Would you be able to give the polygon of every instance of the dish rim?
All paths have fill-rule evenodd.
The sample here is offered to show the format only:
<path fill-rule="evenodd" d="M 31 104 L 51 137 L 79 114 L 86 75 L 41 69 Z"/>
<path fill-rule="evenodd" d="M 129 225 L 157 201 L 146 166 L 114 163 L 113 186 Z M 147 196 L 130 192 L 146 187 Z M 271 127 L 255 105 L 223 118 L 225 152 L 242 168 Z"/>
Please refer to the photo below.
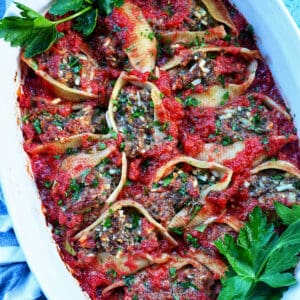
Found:
<path fill-rule="evenodd" d="M 41 203 L 31 170 L 29 159 L 23 150 L 22 144 L 23 140 L 21 131 L 19 126 L 18 107 L 16 100 L 16 91 L 19 83 L 15 79 L 15 72 L 19 72 L 18 65 L 19 50 L 12 48 L 1 40 L 0 45 L 0 67 L 2 71 L 0 77 L 0 86 L 5 87 L 5 91 L 0 93 L 8 97 L 1 97 L 0 122 L 0 136 L 6 138 L 6 147 L 0 147 L 0 180 L 4 197 L 12 220 L 16 235 L 25 255 L 27 261 L 30 268 L 35 275 L 44 293 L 48 299 L 87 299 L 87 295 L 83 292 L 77 281 L 67 269 L 65 264 L 61 258 L 57 247 L 52 237 L 50 228 L 46 224 L 45 217 L 41 209 Z M 268 32 L 268 28 L 261 28 L 264 23 L 272 22 L 267 19 L 257 18 L 249 18 L 249 9 L 258 10 L 257 15 L 261 14 L 271 8 L 276 15 L 277 12 L 281 24 L 271 24 L 279 27 L 287 34 L 282 37 L 280 41 L 275 40 L 279 33 L 274 31 L 267 40 L 280 46 L 277 53 L 282 55 L 287 52 L 283 48 L 287 47 L 284 42 L 292 37 L 293 41 L 289 51 L 296 54 L 300 51 L 300 31 L 281 0 L 266 1 L 256 0 L 247 1 L 243 0 L 230 0 L 236 4 L 239 11 L 253 24 L 258 37 L 262 37 Z M 298 64 L 289 57 L 283 56 L 283 62 L 274 61 L 274 55 L 269 52 L 266 38 L 257 40 L 259 47 L 271 68 L 279 89 L 296 115 L 300 117 L 300 105 L 297 110 L 297 102 L 289 94 L 289 85 L 282 82 L 282 76 L 278 73 L 280 64 L 287 66 L 288 74 L 292 76 L 292 82 L 300 67 L 300 60 Z M 49 4 L 48 0 L 35 1 L 31 0 L 23 0 L 22 3 L 43 12 Z M 286 292 L 285 299 L 292 299 L 296 295 L 300 296 L 300 284 Z M 4 110 L 5 99 L 13 99 L 12 103 Z M 12 5 L 6 13 L 11 14 L 17 11 Z M 300 83 L 296 83 L 293 90 L 300 92 Z M 295 119 L 297 127 L 300 128 L 300 119 Z M 28 214 L 35 219 L 28 223 Z M 40 253 L 44 253 L 48 259 L 42 259 Z M 21 194 L 24 201 L 20 203 L 18 199 Z M 300 272 L 297 272 L 298 277 L 300 281 Z M 7 129 L 10 133 L 7 138 Z M 6 158 L 12 157 L 13 161 Z M 15 180 L 19 182 L 15 186 Z M 35 247 L 31 246 L 34 241 Z"/>

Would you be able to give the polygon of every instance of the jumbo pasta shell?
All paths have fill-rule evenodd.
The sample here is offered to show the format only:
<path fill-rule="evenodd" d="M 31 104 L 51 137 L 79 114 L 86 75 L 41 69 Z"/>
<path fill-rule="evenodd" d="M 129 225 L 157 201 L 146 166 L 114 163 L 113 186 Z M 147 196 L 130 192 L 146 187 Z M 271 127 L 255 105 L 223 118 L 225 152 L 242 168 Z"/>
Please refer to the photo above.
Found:
<path fill-rule="evenodd" d="M 255 99 L 260 99 L 266 106 L 272 110 L 278 111 L 281 114 L 288 120 L 291 120 L 291 116 L 290 115 L 283 106 L 274 101 L 274 100 L 266 95 L 259 93 L 249 93 L 247 96 L 248 98 L 251 97 Z"/>
<path fill-rule="evenodd" d="M 177 279 L 181 277 L 178 273 L 186 268 L 192 268 L 198 271 L 200 276 L 202 275 L 204 280 L 208 277 L 214 278 L 214 274 L 208 268 L 197 261 L 189 257 L 170 256 L 167 262 L 165 262 L 162 264 L 152 266 L 156 269 L 168 270 L 172 269 L 175 275 L 171 276 L 170 273 L 167 278 L 164 278 L 169 282 L 168 286 L 172 292 L 173 294 L 175 290 L 170 287 L 174 284 L 175 289 L 178 284 Z M 118 288 L 127 286 L 125 280 L 118 280 L 103 290 L 102 294 L 105 298 L 109 298 L 112 292 Z M 143 279 L 144 279 L 143 283 L 147 283 L 147 269 L 139 271 L 141 272 L 136 274 L 138 278 L 140 274 Z M 148 298 L 153 297 L 152 293 L 156 292 L 153 290 L 149 289 L 143 292 L 145 297 L 147 296 Z M 136 277 L 132 277 L 132 285 L 135 285 Z M 201 281 L 198 277 L 197 279 Z"/>
<path fill-rule="evenodd" d="M 26 58 L 22 54 L 21 58 L 34 72 L 44 80 L 51 86 L 51 90 L 58 96 L 72 101 L 81 101 L 94 99 L 98 99 L 98 95 L 93 94 L 79 89 L 71 88 L 55 79 L 52 77 L 46 72 L 40 69 L 34 58 Z"/>
<path fill-rule="evenodd" d="M 222 105 L 222 101 L 225 94 L 228 94 L 228 99 L 232 99 L 237 96 L 244 94 L 250 86 L 254 80 L 258 64 L 256 60 L 252 60 L 248 67 L 246 79 L 242 84 L 230 84 L 224 88 L 219 85 L 215 85 L 208 88 L 208 90 L 203 93 L 199 94 L 192 94 L 191 96 L 199 101 L 199 107 L 217 107 Z"/>
<path fill-rule="evenodd" d="M 74 155 L 69 156 L 63 160 L 60 169 L 68 173 L 72 178 L 77 178 L 82 172 L 82 170 L 95 167 L 98 164 L 105 158 L 111 154 L 115 149 L 114 147 L 109 147 L 105 149 L 105 150 L 90 154 L 85 153 L 81 153 Z"/>
<path fill-rule="evenodd" d="M 114 267 L 119 274 L 123 275 L 127 275 L 135 273 L 139 270 L 151 264 L 164 262 L 168 259 L 168 255 L 164 254 L 153 256 L 148 253 L 134 252 L 134 251 L 131 245 L 126 251 L 122 246 L 120 250 L 120 243 L 127 241 L 139 246 L 139 242 L 128 237 L 125 236 L 126 228 L 122 228 L 122 231 L 117 238 L 114 233 L 107 236 L 107 231 L 106 226 L 116 226 L 114 225 L 107 225 L 107 220 L 111 218 L 112 215 L 116 213 L 119 218 L 125 218 L 122 222 L 130 222 L 126 217 L 125 209 L 133 209 L 149 222 L 153 227 L 145 231 L 146 239 L 150 237 L 150 241 L 159 233 L 161 237 L 167 240 L 173 247 L 177 246 L 177 242 L 170 236 L 166 229 L 154 220 L 143 206 L 138 203 L 131 200 L 123 200 L 113 204 L 92 224 L 77 234 L 74 239 L 77 240 L 78 246 L 84 249 L 88 240 L 94 236 L 99 237 L 99 241 L 107 244 L 103 247 L 109 247 L 109 249 L 115 249 L 114 247 L 118 244 L 117 252 L 112 252 L 116 250 L 108 250 L 105 248 L 102 250 L 93 250 L 93 255 L 97 255 L 99 259 L 99 264 L 104 268 L 108 265 Z M 132 234 L 139 238 L 142 233 L 138 233 L 140 229 L 136 231 L 132 232 L 133 228 L 130 223 L 125 223 L 126 226 L 131 226 L 127 234 L 132 235 Z M 87 255 L 89 255 L 90 247 L 87 245 Z M 141 228 L 142 224 L 137 226 Z M 129 259 L 132 263 L 128 263 Z"/>
<path fill-rule="evenodd" d="M 169 43 L 177 43 L 190 45 L 196 41 L 200 41 L 204 40 L 206 42 L 210 42 L 217 39 L 221 39 L 225 37 L 226 36 L 226 32 L 223 25 L 221 25 L 216 27 L 208 29 L 209 30 L 203 31 L 170 31 L 162 32 L 160 33 L 162 41 L 162 42 Z"/>
<path fill-rule="evenodd" d="M 300 170 L 294 165 L 286 161 L 279 160 L 277 161 L 268 161 L 251 170 L 251 175 L 244 183 L 244 187 L 248 189 L 249 198 L 257 200 L 260 205 L 265 205 L 268 207 L 272 207 L 274 202 L 277 201 L 292 204 L 300 203 Z"/>
<path fill-rule="evenodd" d="M 235 55 L 239 55 L 245 59 L 249 61 L 251 61 L 255 59 L 259 59 L 261 58 L 259 52 L 256 50 L 251 50 L 246 48 L 240 47 L 234 47 L 232 46 L 228 47 L 206 46 L 204 47 L 194 47 L 187 51 L 178 54 L 173 57 L 163 65 L 159 68 L 166 71 L 178 66 L 179 65 L 186 59 L 187 54 L 191 55 L 195 55 L 199 53 L 206 53 L 213 52 L 222 53 L 226 53 Z"/>
<path fill-rule="evenodd" d="M 248 153 L 251 151 L 251 147 L 252 142 L 256 144 L 260 143 L 257 136 L 246 141 L 242 141 L 236 142 L 231 145 L 225 146 L 215 143 L 205 143 L 200 152 L 196 156 L 197 159 L 207 161 L 215 162 L 221 164 L 233 160 L 237 158 L 239 154 Z M 279 150 L 287 144 L 297 139 L 296 136 L 291 136 L 288 138 L 284 136 L 273 136 L 269 138 L 271 143 L 276 143 L 280 146 L 277 150 Z M 257 155 L 254 157 L 253 164 L 254 167 L 260 164 L 268 155 L 266 149 L 262 149 L 262 151 L 259 151 Z"/>
<path fill-rule="evenodd" d="M 166 229 L 152 218 L 152 217 L 144 207 L 140 204 L 134 201 L 130 200 L 123 200 L 113 204 L 110 208 L 103 213 L 96 221 L 85 229 L 78 233 L 75 238 L 80 240 L 84 240 L 91 231 L 93 230 L 104 220 L 111 214 L 111 211 L 116 211 L 124 207 L 132 207 L 134 208 L 142 214 L 158 231 L 163 236 L 169 241 L 172 245 L 177 246 L 177 242 L 172 238 Z"/>
<path fill-rule="evenodd" d="M 226 167 L 219 164 L 204 161 L 200 161 L 194 158 L 186 156 L 179 156 L 169 161 L 164 165 L 156 171 L 155 176 L 154 174 L 153 182 L 158 182 L 162 178 L 170 173 L 174 168 L 177 164 L 184 163 L 188 164 L 200 169 L 206 169 L 213 170 L 220 174 L 221 177 L 220 182 L 213 185 L 206 189 L 201 192 L 201 197 L 204 198 L 207 196 L 210 191 L 221 191 L 227 187 L 231 180 L 232 174 L 232 170 Z"/>
<path fill-rule="evenodd" d="M 110 138 L 111 136 L 110 134 L 106 135 L 101 135 L 89 133 L 85 133 L 81 134 L 75 135 L 65 138 L 61 138 L 59 141 L 42 144 L 34 145 L 29 147 L 28 151 L 30 154 L 47 153 L 47 152 L 59 154 L 64 154 L 68 149 L 81 147 L 84 141 L 88 140 L 92 141 L 105 140 Z"/>
<path fill-rule="evenodd" d="M 300 171 L 296 166 L 291 163 L 287 161 L 280 160 L 276 160 L 274 161 L 268 161 L 264 163 L 261 164 L 252 170 L 251 169 L 251 174 L 256 174 L 262 171 L 270 169 L 274 169 L 284 171 L 293 175 L 300 179 Z"/>
<path fill-rule="evenodd" d="M 221 23 L 226 24 L 231 30 L 234 35 L 238 35 L 238 31 L 230 16 L 228 11 L 222 0 L 201 0 L 213 18 Z"/>
<path fill-rule="evenodd" d="M 159 144 L 167 135 L 157 126 L 153 125 L 157 123 L 160 124 L 158 120 L 158 111 L 165 110 L 162 105 L 161 94 L 158 88 L 152 82 L 143 82 L 134 76 L 128 75 L 123 71 L 116 83 L 110 99 L 107 114 L 107 121 L 110 128 L 121 134 L 125 141 L 125 151 L 128 157 L 135 157 L 145 152 L 155 145 Z M 135 91 L 129 91 L 125 89 L 129 87 L 139 88 Z"/>
<path fill-rule="evenodd" d="M 126 28 L 125 43 L 123 46 L 123 49 L 126 53 L 129 59 L 131 66 L 135 69 L 141 72 L 150 72 L 154 69 L 156 60 L 157 50 L 157 42 L 153 31 L 151 27 L 143 15 L 141 9 L 137 6 L 129 2 L 125 2 L 120 8 L 114 10 L 113 16 L 115 17 L 117 25 L 118 23 L 121 28 Z"/>
<path fill-rule="evenodd" d="M 227 269 L 227 267 L 225 263 L 220 259 L 209 255 L 200 250 L 191 249 L 187 254 L 188 256 L 197 261 L 208 268 L 209 269 L 219 278 L 223 277 Z"/>
<path fill-rule="evenodd" d="M 206 196 L 212 191 L 220 191 L 226 188 L 230 184 L 232 174 L 232 170 L 221 165 L 204 161 L 200 161 L 190 157 L 186 156 L 180 156 L 176 158 L 171 160 L 157 170 L 155 174 L 154 173 L 153 183 L 157 183 L 164 179 L 173 171 L 176 166 L 181 163 L 185 163 L 194 167 L 198 169 L 207 169 L 216 175 L 218 174 L 219 181 L 203 187 L 199 187 L 200 191 L 199 198 L 195 203 L 201 203 L 205 202 Z M 168 228 L 185 227 L 190 221 L 193 213 L 191 208 L 186 207 L 182 207 L 176 214 L 173 218 L 168 221 L 167 224 Z M 164 199 L 165 202 L 169 199 Z M 170 194 L 170 200 L 172 197 Z"/>

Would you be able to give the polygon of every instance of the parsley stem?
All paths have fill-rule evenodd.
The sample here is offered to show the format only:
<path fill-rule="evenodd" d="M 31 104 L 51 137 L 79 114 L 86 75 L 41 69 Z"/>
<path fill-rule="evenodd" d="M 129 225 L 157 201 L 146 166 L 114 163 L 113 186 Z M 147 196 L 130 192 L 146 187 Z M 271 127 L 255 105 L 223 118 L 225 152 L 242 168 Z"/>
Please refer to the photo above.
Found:
<path fill-rule="evenodd" d="M 68 21 L 73 19 L 89 11 L 94 7 L 91 6 L 89 6 L 84 9 L 74 14 L 63 19 L 58 20 L 53 22 L 53 24 L 57 25 Z"/>
<path fill-rule="evenodd" d="M 94 3 L 90 0 L 84 0 L 85 2 L 92 5 Z"/>

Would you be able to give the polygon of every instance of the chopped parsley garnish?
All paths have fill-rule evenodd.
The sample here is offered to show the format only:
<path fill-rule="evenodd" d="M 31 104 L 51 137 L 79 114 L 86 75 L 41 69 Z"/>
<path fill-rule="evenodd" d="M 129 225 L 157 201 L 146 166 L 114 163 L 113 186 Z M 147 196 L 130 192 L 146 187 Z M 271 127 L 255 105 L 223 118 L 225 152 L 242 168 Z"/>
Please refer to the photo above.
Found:
<path fill-rule="evenodd" d="M 169 274 L 171 278 L 175 278 L 177 275 L 177 269 L 175 267 L 171 267 L 170 269 L 169 267 Z"/>
<path fill-rule="evenodd" d="M 112 137 L 112 138 L 116 140 L 118 136 L 118 133 L 116 131 L 112 130 L 111 129 L 110 133 Z"/>
<path fill-rule="evenodd" d="M 130 276 L 126 276 L 122 279 L 124 280 L 126 286 L 129 287 L 133 285 L 134 281 L 134 275 L 128 275 Z"/>
<path fill-rule="evenodd" d="M 228 91 L 226 92 L 225 93 L 222 97 L 222 99 L 220 103 L 220 105 L 225 105 L 229 99 L 229 92 Z"/>
<path fill-rule="evenodd" d="M 66 64 L 62 64 L 60 65 L 60 69 L 62 69 L 62 70 L 67 68 L 71 69 L 73 73 L 78 74 L 79 74 L 80 70 L 81 70 L 82 66 L 78 57 L 73 56 L 69 56 L 68 63 Z"/>
<path fill-rule="evenodd" d="M 195 98 L 190 96 L 189 96 L 185 99 L 184 104 L 184 106 L 187 107 L 197 107 L 200 103 L 198 102 L 200 101 Z"/>
<path fill-rule="evenodd" d="M 273 175 L 272 174 L 271 179 L 276 180 L 283 180 L 284 178 L 284 176 L 279 174 L 275 175 Z"/>
<path fill-rule="evenodd" d="M 170 175 L 166 177 L 162 180 L 163 182 L 163 187 L 168 187 L 171 182 L 173 179 L 173 174 L 170 174 Z"/>
<path fill-rule="evenodd" d="M 74 178 L 73 177 L 70 181 L 70 183 L 69 187 L 67 191 L 67 195 L 71 194 L 71 195 L 74 200 L 78 200 L 85 186 L 85 184 L 81 182 L 78 183 L 76 179 Z"/>
<path fill-rule="evenodd" d="M 41 125 L 39 119 L 35 119 L 33 123 L 33 126 L 37 134 L 41 134 L 42 132 Z"/>
<path fill-rule="evenodd" d="M 203 207 L 200 205 L 196 205 L 193 209 L 190 220 L 193 220 L 201 209 Z"/>
<path fill-rule="evenodd" d="M 186 237 L 187 244 L 188 243 L 192 245 L 192 247 L 197 248 L 199 247 L 198 240 L 197 238 L 192 236 L 191 234 L 187 234 Z"/>
<path fill-rule="evenodd" d="M 225 41 L 230 42 L 232 37 L 230 36 L 232 35 L 228 34 L 222 39 Z"/>
<path fill-rule="evenodd" d="M 125 142 L 122 142 L 120 145 L 120 151 L 124 151 L 126 145 Z"/>
<path fill-rule="evenodd" d="M 217 53 L 208 52 L 207 54 L 207 58 L 211 59 L 215 59 L 218 55 Z"/>
<path fill-rule="evenodd" d="M 99 180 L 100 179 L 97 178 L 93 179 L 93 180 L 91 184 L 91 187 L 95 188 L 99 186 Z"/>
<path fill-rule="evenodd" d="M 107 271 L 106 274 L 114 278 L 118 277 L 117 276 L 117 274 L 116 270 L 112 269 L 111 269 Z"/>
<path fill-rule="evenodd" d="M 106 228 L 110 228 L 112 225 L 112 221 L 110 217 L 108 217 L 104 220 L 103 225 L 103 227 Z"/>
<path fill-rule="evenodd" d="M 186 289 L 189 289 L 190 287 L 196 290 L 199 290 L 197 286 L 192 283 L 192 282 L 188 280 L 189 281 L 182 282 L 178 282 L 178 286 L 179 284 L 182 288 Z"/>
<path fill-rule="evenodd" d="M 105 150 L 107 147 L 105 143 L 101 142 L 99 142 L 98 145 L 98 149 L 101 150 Z"/>
<path fill-rule="evenodd" d="M 47 189 L 50 189 L 52 187 L 54 182 L 50 181 L 46 181 L 45 180 L 44 185 Z"/>
<path fill-rule="evenodd" d="M 294 183 L 294 186 L 295 188 L 300 190 L 300 181 L 298 181 Z"/>
<path fill-rule="evenodd" d="M 223 75 L 219 75 L 218 79 L 221 84 L 224 89 L 225 87 L 225 76 Z"/>
<path fill-rule="evenodd" d="M 131 115 L 132 118 L 138 118 L 142 116 L 144 116 L 145 112 L 145 109 L 142 107 L 137 107 L 133 113 Z"/>
<path fill-rule="evenodd" d="M 131 215 L 131 219 L 132 229 L 137 229 L 139 227 L 141 216 L 138 214 L 135 213 Z"/>
<path fill-rule="evenodd" d="M 233 144 L 233 140 L 229 137 L 227 136 L 223 136 L 222 143 L 223 146 L 227 146 Z"/>
<path fill-rule="evenodd" d="M 178 235 L 182 236 L 184 234 L 184 230 L 183 227 L 173 227 L 168 229 L 170 230 L 170 231 Z"/>

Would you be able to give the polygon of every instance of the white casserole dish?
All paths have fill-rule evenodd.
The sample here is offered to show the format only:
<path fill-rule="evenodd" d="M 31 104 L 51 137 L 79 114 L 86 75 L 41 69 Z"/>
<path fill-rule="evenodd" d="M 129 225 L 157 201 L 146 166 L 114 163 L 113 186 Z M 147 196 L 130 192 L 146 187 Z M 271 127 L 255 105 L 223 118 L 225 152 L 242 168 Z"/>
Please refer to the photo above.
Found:
<path fill-rule="evenodd" d="M 66 268 L 58 253 L 55 243 L 52 239 L 50 230 L 46 225 L 44 216 L 41 209 L 41 204 L 29 165 L 29 161 L 22 148 L 22 136 L 18 120 L 18 107 L 16 99 L 16 92 L 18 85 L 19 68 L 18 61 L 19 50 L 15 48 L 10 48 L 8 44 L 0 40 L 0 131 L 1 137 L 0 160 L 0 178 L 4 194 L 19 242 L 23 249 L 29 265 L 39 282 L 48 299 L 86 299 L 86 295 L 82 291 L 77 282 Z M 299 72 L 300 68 L 300 32 L 281 0 L 231 0 L 253 26 L 258 38 L 258 45 L 271 69 L 276 82 L 283 96 L 287 101 L 288 105 L 296 116 L 295 121 L 296 125 L 300 130 L 300 106 L 299 102 L 300 88 Z M 31 0 L 22 0 L 22 3 L 39 11 L 44 12 L 50 0 L 35 1 Z M 284 300 L 300 299 L 300 284 L 290 289 L 285 295 Z M 14 14 L 17 10 L 12 6 L 6 14 Z M 300 283 L 300 270 L 297 274 Z M 17 71 L 18 76 L 14 79 Z"/>

